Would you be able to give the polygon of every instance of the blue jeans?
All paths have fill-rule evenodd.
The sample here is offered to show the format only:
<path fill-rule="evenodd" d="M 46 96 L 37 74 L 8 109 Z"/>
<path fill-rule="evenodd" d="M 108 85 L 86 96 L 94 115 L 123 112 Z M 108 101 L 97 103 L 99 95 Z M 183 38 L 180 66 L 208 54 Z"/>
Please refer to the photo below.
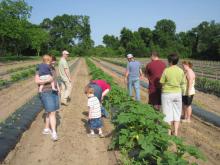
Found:
<path fill-rule="evenodd" d="M 105 108 L 102 106 L 101 107 L 101 112 L 102 116 L 106 117 L 106 119 L 109 115 Z"/>
<path fill-rule="evenodd" d="M 138 101 L 140 101 L 140 82 L 139 78 L 128 78 L 128 85 L 127 83 L 128 86 L 129 96 L 132 96 L 132 88 L 134 87 L 136 95 L 135 99 Z"/>
<path fill-rule="evenodd" d="M 44 108 L 46 112 L 53 112 L 59 109 L 60 108 L 59 101 L 59 97 L 57 92 L 55 91 L 50 90 L 52 91 L 47 91 L 39 93 L 40 97 L 41 100 Z"/>

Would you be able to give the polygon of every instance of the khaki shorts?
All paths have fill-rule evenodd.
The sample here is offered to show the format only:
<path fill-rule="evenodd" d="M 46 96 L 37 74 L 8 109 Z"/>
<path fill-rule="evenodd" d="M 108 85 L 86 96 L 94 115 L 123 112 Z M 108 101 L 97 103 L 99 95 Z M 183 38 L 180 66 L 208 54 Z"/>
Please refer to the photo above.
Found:
<path fill-rule="evenodd" d="M 162 93 L 161 99 L 162 103 L 162 111 L 165 116 L 164 121 L 169 123 L 173 121 L 180 121 L 182 109 L 182 97 L 181 93 Z"/>

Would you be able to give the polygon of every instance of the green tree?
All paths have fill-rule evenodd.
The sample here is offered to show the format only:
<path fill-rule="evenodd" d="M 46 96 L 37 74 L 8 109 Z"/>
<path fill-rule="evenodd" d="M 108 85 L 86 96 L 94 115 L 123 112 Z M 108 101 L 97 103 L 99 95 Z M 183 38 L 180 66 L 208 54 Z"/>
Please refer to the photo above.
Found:
<path fill-rule="evenodd" d="M 50 40 L 49 45 L 50 49 L 54 49 L 60 51 L 64 49 L 72 50 L 72 49 L 79 54 L 86 53 L 94 44 L 94 43 L 91 39 L 90 33 L 91 33 L 90 25 L 89 21 L 89 17 L 87 16 L 69 15 L 65 14 L 61 16 L 56 16 L 52 21 L 48 18 L 44 19 L 40 26 L 44 29 L 48 31 L 50 35 Z"/>
<path fill-rule="evenodd" d="M 13 52 L 17 54 L 21 53 L 21 49 L 28 46 L 28 43 L 24 41 L 26 41 L 28 34 L 26 33 L 26 29 L 29 25 L 28 21 L 27 20 L 30 16 L 31 8 L 32 7 L 28 6 L 24 0 L 19 0 L 15 1 L 11 0 L 2 0 L 0 3 L 0 54 L 4 56 L 7 52 Z"/>
<path fill-rule="evenodd" d="M 171 46 L 172 46 L 173 42 L 174 40 L 175 42 L 175 35 L 176 27 L 175 22 L 174 22 L 171 20 L 163 19 L 161 20 L 156 23 L 155 30 L 153 32 L 153 37 L 154 43 L 158 45 L 162 48 L 167 48 Z"/>
<path fill-rule="evenodd" d="M 135 32 L 134 31 L 133 36 L 131 41 L 127 43 L 127 47 L 126 51 L 127 53 L 131 53 L 135 55 L 136 56 L 143 57 L 147 54 L 147 50 L 145 44 L 140 35 L 139 32 Z"/>
<path fill-rule="evenodd" d="M 141 27 L 137 29 L 139 30 L 138 31 L 141 37 L 141 38 L 144 42 L 146 47 L 150 47 L 150 43 L 151 45 L 153 35 L 151 30 L 148 28 Z"/>
<path fill-rule="evenodd" d="M 116 37 L 112 35 L 104 35 L 103 40 L 103 42 L 106 46 L 107 47 L 111 48 L 115 50 L 119 48 L 120 44 L 118 37 Z"/>
<path fill-rule="evenodd" d="M 37 27 L 33 27 L 29 29 L 29 33 L 31 42 L 31 47 L 37 51 L 37 56 L 39 56 L 41 51 L 41 49 L 44 45 L 48 43 L 49 39 L 49 34 L 44 30 L 39 27 L 35 26 Z"/>
<path fill-rule="evenodd" d="M 128 43 L 132 41 L 133 37 L 133 35 L 132 31 L 124 27 L 121 31 L 120 34 L 120 43 L 126 50 L 127 48 Z"/>

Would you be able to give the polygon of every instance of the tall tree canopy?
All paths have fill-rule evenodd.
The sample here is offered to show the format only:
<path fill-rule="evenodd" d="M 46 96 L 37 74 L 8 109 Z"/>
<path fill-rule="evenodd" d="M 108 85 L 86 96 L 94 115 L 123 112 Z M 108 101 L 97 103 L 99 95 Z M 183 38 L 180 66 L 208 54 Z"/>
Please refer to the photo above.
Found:
<path fill-rule="evenodd" d="M 176 33 L 176 25 L 174 21 L 166 19 L 162 19 L 157 22 L 154 29 L 152 30 L 146 27 L 140 27 L 137 32 L 133 32 L 125 27 L 121 29 L 119 40 L 121 45 L 117 48 L 124 48 L 126 53 L 133 53 L 137 56 L 146 56 L 150 54 L 150 51 L 154 50 L 158 51 L 161 55 L 165 56 L 170 53 L 174 51 L 178 53 L 183 57 L 198 58 L 203 59 L 220 60 L 220 24 L 213 21 L 209 22 L 203 22 L 197 26 L 186 32 L 182 32 Z M 105 35 L 103 38 L 103 42 L 107 47 L 111 47 L 112 39 L 118 37 Z"/>

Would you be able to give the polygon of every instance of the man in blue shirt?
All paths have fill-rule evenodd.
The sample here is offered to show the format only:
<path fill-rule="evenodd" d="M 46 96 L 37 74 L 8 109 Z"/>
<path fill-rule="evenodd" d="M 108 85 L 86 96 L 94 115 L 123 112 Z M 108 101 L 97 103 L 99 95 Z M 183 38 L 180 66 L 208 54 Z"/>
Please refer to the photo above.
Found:
<path fill-rule="evenodd" d="M 136 95 L 135 99 L 138 101 L 140 101 L 140 77 L 141 79 L 143 75 L 142 73 L 141 66 L 140 62 L 136 61 L 135 60 L 132 54 L 128 54 L 127 57 L 128 62 L 125 75 L 125 81 L 127 84 L 128 89 L 129 93 L 129 96 L 132 96 L 132 88 L 136 89 L 135 90 Z"/>

